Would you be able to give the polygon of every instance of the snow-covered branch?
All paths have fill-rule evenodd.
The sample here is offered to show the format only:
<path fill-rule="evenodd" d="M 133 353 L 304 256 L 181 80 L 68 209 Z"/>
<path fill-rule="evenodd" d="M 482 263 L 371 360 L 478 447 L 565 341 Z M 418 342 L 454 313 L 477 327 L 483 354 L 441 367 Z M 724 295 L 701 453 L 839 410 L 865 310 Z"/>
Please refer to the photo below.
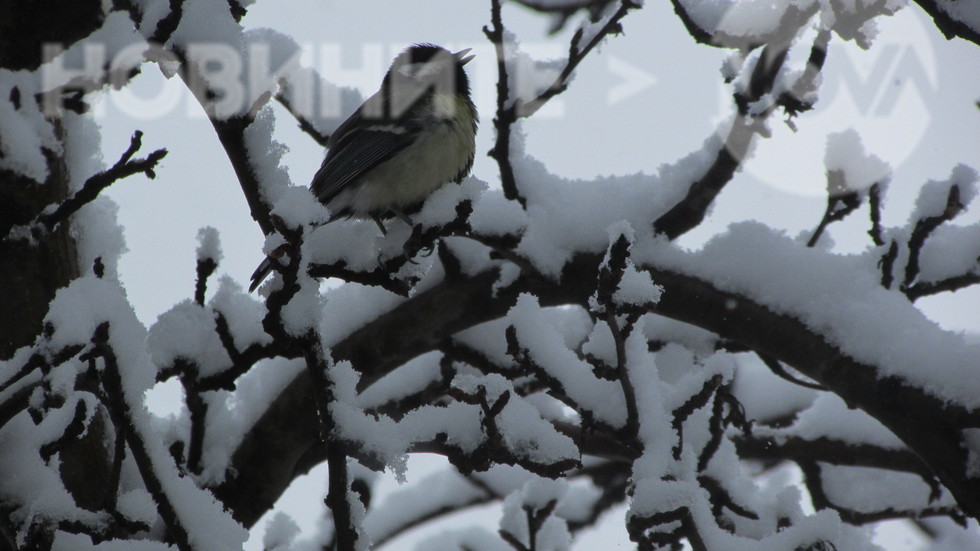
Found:
<path fill-rule="evenodd" d="M 696 151 L 651 173 L 577 180 L 558 177 L 530 154 L 516 125 L 573 85 L 573 75 L 641 6 L 633 1 L 534 0 L 521 3 L 552 16 L 553 29 L 578 20 L 562 61 L 542 62 L 520 53 L 502 2 L 491 0 L 486 37 L 496 52 L 495 146 L 503 190 L 475 175 L 434 190 L 418 211 L 385 224 L 355 219 L 334 221 L 306 188 L 292 185 L 273 128 L 282 112 L 322 146 L 338 121 L 310 110 L 324 101 L 358 102 L 300 63 L 300 45 L 274 30 L 246 28 L 244 2 L 191 0 L 100 6 L 100 27 L 35 69 L 0 67 L 0 175 L 5 198 L 53 184 L 3 222 L 59 254 L 62 265 L 44 293 L 23 292 L 43 310 L 24 338 L 11 335 L 0 365 L 0 550 L 63 549 L 121 545 L 150 550 L 240 549 L 250 530 L 299 476 L 322 464 L 327 469 L 326 520 L 314 546 L 344 551 L 395 545 L 396 538 L 478 506 L 500 512 L 496 528 L 460 530 L 418 543 L 419 549 L 569 549 L 581 531 L 617 514 L 639 549 L 848 549 L 869 547 L 867 523 L 935 516 L 966 524 L 980 517 L 980 346 L 928 319 L 914 300 L 980 283 L 980 227 L 968 217 L 976 202 L 977 173 L 965 164 L 923 187 L 904 224 L 884 201 L 895 171 L 865 149 L 856 130 L 831 135 L 826 154 L 827 201 L 805 217 L 816 224 L 793 239 L 749 214 L 723 231 L 703 225 L 782 110 L 790 128 L 811 124 L 832 37 L 871 49 L 876 20 L 899 9 L 893 0 L 865 2 L 674 0 L 673 7 L 695 42 L 732 50 L 720 77 L 735 111 Z M 78 107 L 86 101 L 72 86 L 124 85 L 149 62 L 182 81 L 208 118 L 265 240 L 274 275 L 255 297 L 225 274 L 217 229 L 200 229 L 192 295 L 161 314 L 148 330 L 138 319 L 116 263 L 124 245 L 93 245 L 108 235 L 100 191 L 117 179 L 139 173 L 163 176 L 163 148 L 139 160 L 140 132 L 112 168 L 79 165 L 75 148 L 96 134 L 78 108 L 41 113 L 44 96 Z M 127 63 L 95 63 L 70 75 L 65 62 L 91 40 L 105 41 L 111 54 L 133 47 Z M 4 276 L 41 280 L 22 240 L 3 239 Z M 166 419 L 144 409 L 146 392 L 163 382 L 180 387 L 179 409 Z M 950 31 L 970 39 L 973 25 L 949 2 L 919 2 Z M 854 252 L 840 253 L 833 244 L 867 202 L 871 229 Z M 214 72 L 218 54 L 238 56 L 252 87 L 239 94 Z M 292 521 L 279 515 L 264 543 L 270 550 L 300 547 Z M 426 453 L 444 457 L 443 470 L 416 482 L 407 466 L 409 456 Z M 407 485 L 387 493 L 375 484 L 382 470 Z M 64 74 L 42 86 L 34 77 L 59 66 Z M 535 78 L 523 89 L 516 77 L 530 66 Z M 695 229 L 715 234 L 694 243 Z"/>

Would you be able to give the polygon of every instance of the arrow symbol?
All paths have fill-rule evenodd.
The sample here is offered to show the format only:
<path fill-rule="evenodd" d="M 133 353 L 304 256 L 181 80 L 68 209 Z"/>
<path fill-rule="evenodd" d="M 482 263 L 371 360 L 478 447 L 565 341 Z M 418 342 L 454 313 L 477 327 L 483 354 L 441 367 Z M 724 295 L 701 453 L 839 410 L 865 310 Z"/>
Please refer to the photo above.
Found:
<path fill-rule="evenodd" d="M 614 105 L 627 99 L 656 84 L 657 80 L 654 76 L 615 56 L 609 56 L 608 68 L 610 72 L 621 78 L 621 82 L 612 87 L 607 94 L 608 105 Z"/>

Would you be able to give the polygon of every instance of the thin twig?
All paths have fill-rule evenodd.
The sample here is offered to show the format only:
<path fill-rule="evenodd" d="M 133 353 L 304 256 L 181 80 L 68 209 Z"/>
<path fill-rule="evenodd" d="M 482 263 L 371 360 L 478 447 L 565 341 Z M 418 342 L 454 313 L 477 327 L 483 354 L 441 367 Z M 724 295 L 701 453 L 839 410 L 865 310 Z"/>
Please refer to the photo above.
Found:
<path fill-rule="evenodd" d="M 839 170 L 831 170 L 827 172 L 828 186 L 827 204 L 822 218 L 806 246 L 810 248 L 814 247 L 829 224 L 840 221 L 856 210 L 861 204 L 860 195 L 855 191 L 847 191 L 847 185 L 843 171 Z"/>
<path fill-rule="evenodd" d="M 524 207 L 526 201 L 518 192 L 513 168 L 510 157 L 510 137 L 511 127 L 516 118 L 513 112 L 508 111 L 506 106 L 509 101 L 509 79 L 507 70 L 504 33 L 504 27 L 502 22 L 501 7 L 502 0 L 491 0 L 491 18 L 492 30 L 485 26 L 483 30 L 488 39 L 494 44 L 495 48 L 498 70 L 496 115 L 493 122 L 496 132 L 496 142 L 489 154 L 498 163 L 504 195 L 508 200 L 518 200 Z"/>
<path fill-rule="evenodd" d="M 757 352 L 757 355 L 774 374 L 785 380 L 797 385 L 810 389 L 824 391 L 829 390 L 821 384 L 805 381 L 797 378 L 791 375 L 784 367 L 780 361 L 769 355 Z"/>
<path fill-rule="evenodd" d="M 206 258 L 199 258 L 196 265 L 195 302 L 200 306 L 204 306 L 205 297 L 207 286 L 207 280 L 214 273 L 218 266 L 217 262 L 212 258 L 208 257 Z"/>
<path fill-rule="evenodd" d="M 585 45 L 580 44 L 584 34 L 584 28 L 579 29 L 573 36 L 569 45 L 568 61 L 553 82 L 533 99 L 526 101 L 516 98 L 511 103 L 505 44 L 505 28 L 502 21 L 501 8 L 502 0 L 491 0 L 491 20 L 492 28 L 483 27 L 484 34 L 495 46 L 498 72 L 497 89 L 497 106 L 494 124 L 497 135 L 495 144 L 489 155 L 498 162 L 505 197 L 510 200 L 518 200 L 523 207 L 527 200 L 519 193 L 510 157 L 511 127 L 518 118 L 530 117 L 550 100 L 567 89 L 569 79 L 576 68 L 607 35 L 622 33 L 621 21 L 629 11 L 641 6 L 631 0 L 621 0 L 619 7 Z"/>
<path fill-rule="evenodd" d="M 908 260 L 906 264 L 904 278 L 901 287 L 902 291 L 907 293 L 919 274 L 919 261 L 922 248 L 928 238 L 940 225 L 953 219 L 965 210 L 965 205 L 961 202 L 959 185 L 954 184 L 950 186 L 944 211 L 938 215 L 925 217 L 917 221 L 908 242 Z"/>
<path fill-rule="evenodd" d="M 869 212 L 871 223 L 871 227 L 868 232 L 875 246 L 880 246 L 884 245 L 883 233 L 881 225 L 882 185 L 876 182 L 870 187 L 869 194 Z"/>
<path fill-rule="evenodd" d="M 133 134 L 129 147 L 112 167 L 89 178 L 80 189 L 53 209 L 47 209 L 35 218 L 28 226 L 43 231 L 52 232 L 57 226 L 79 210 L 86 204 L 94 200 L 106 188 L 117 181 L 135 174 L 142 173 L 151 179 L 155 178 L 155 169 L 157 165 L 168 153 L 166 149 L 159 149 L 152 152 L 146 158 L 133 160 L 132 157 L 141 146 L 142 131 L 137 131 Z"/>
<path fill-rule="evenodd" d="M 913 302 L 925 296 L 929 296 L 945 292 L 951 292 L 974 285 L 980 284 L 980 273 L 976 272 L 967 273 L 932 282 L 918 282 L 906 289 L 906 296 Z"/>
<path fill-rule="evenodd" d="M 304 116 L 299 110 L 294 107 L 284 93 L 281 92 L 275 95 L 275 98 L 296 120 L 300 129 L 307 134 L 322 147 L 326 147 L 331 135 L 320 132 L 311 121 Z"/>

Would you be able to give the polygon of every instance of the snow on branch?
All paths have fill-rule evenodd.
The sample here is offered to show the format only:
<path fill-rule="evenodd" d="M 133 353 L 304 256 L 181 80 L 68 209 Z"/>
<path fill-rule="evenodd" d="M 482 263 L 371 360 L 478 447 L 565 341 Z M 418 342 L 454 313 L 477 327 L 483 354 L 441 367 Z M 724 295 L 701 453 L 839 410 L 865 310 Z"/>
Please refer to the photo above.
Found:
<path fill-rule="evenodd" d="M 244 540 L 244 531 L 226 515 L 211 496 L 182 475 L 159 439 L 148 414 L 142 407 L 142 394 L 152 383 L 149 357 L 144 349 L 145 333 L 129 306 L 117 282 L 91 277 L 78 279 L 57 294 L 45 322 L 46 330 L 33 347 L 20 353 L 28 359 L 18 374 L 23 381 L 27 369 L 38 369 L 41 374 L 40 384 L 34 383 L 33 395 L 25 411 L 16 412 L 8 421 L 14 427 L 22 426 L 26 416 L 39 426 L 42 440 L 31 443 L 29 434 L 15 428 L 7 431 L 8 443 L 18 454 L 1 460 L 7 473 L 37 480 L 44 472 L 57 473 L 59 462 L 52 458 L 61 453 L 62 465 L 85 446 L 90 460 L 107 460 L 111 470 L 105 482 L 103 502 L 91 504 L 104 515 L 96 523 L 97 513 L 71 513 L 57 500 L 91 500 L 81 492 L 75 499 L 67 495 L 83 491 L 77 480 L 46 477 L 50 491 L 34 494 L 14 490 L 9 505 L 33 509 L 38 520 L 63 518 L 67 520 L 25 535 L 29 541 L 53 537 L 51 530 L 85 534 L 97 542 L 108 538 L 117 530 L 148 531 L 158 515 L 178 549 L 235 548 Z M 134 488 L 147 492 L 149 510 L 134 514 L 132 501 L 121 494 Z M 112 431 L 106 432 L 106 423 L 111 423 Z M 125 473 L 138 473 L 137 480 Z M 115 440 L 110 450 L 105 443 Z"/>
<path fill-rule="evenodd" d="M 325 462 L 328 472 L 326 547 L 359 551 L 476 505 L 499 505 L 498 533 L 466 529 L 418 544 L 425 549 L 563 549 L 613 507 L 625 506 L 627 531 L 641 549 L 849 549 L 867 546 L 864 524 L 894 517 L 980 518 L 976 427 L 980 425 L 977 346 L 934 325 L 908 300 L 979 281 L 980 243 L 976 227 L 950 224 L 974 199 L 976 175 L 965 166 L 926 186 L 906 228 L 884 228 L 882 221 L 887 168 L 862 151 L 856 134 L 837 135 L 827 149 L 827 207 L 807 244 L 757 223 L 739 222 L 699 247 L 672 243 L 700 224 L 776 111 L 802 117 L 813 107 L 831 36 L 869 46 L 872 18 L 895 11 L 895 3 L 743 2 L 673 2 L 695 40 L 735 49 L 725 75 L 737 112 L 703 148 L 655 174 L 584 180 L 560 179 L 527 155 L 513 125 L 567 89 L 577 68 L 638 4 L 630 1 L 524 2 L 558 14 L 556 26 L 589 9 L 561 62 L 541 63 L 519 54 L 502 18 L 502 2 L 492 0 L 487 37 L 497 48 L 496 158 L 504 184 L 501 192 L 474 177 L 435 191 L 410 225 L 396 219 L 380 229 L 367 220 L 324 224 L 330 215 L 305 189 L 290 186 L 268 102 L 275 97 L 315 141 L 325 141 L 332 121 L 307 117 L 299 83 L 315 76 L 284 61 L 236 106 L 219 105 L 220 89 L 195 45 L 208 38 L 246 57 L 249 44 L 268 38 L 277 62 L 296 55 L 296 43 L 271 31 L 243 31 L 241 2 L 177 2 L 150 12 L 130 5 L 126 14 L 141 36 L 163 44 L 156 60 L 166 72 L 183 63 L 181 75 L 208 115 L 261 229 L 276 273 L 255 300 L 227 275 L 212 285 L 222 255 L 217 231 L 200 231 L 193 296 L 169 309 L 147 332 L 136 318 L 122 288 L 100 264 L 57 294 L 40 338 L 0 364 L 0 494 L 20 539 L 33 547 L 88 545 L 123 537 L 151 548 L 235 549 L 296 477 Z M 841 255 L 816 245 L 829 226 L 860 208 L 868 195 L 872 245 L 861 254 Z M 447 469 L 377 500 L 371 469 L 404 478 L 408 455 L 440 454 Z M 144 392 L 172 377 L 183 388 L 183 409 L 171 419 L 156 419 L 143 409 Z M 140 133 L 110 173 L 150 175 L 166 150 L 135 161 Z M 93 184 L 34 223 L 53 228 L 106 187 Z M 85 495 L 69 469 L 92 454 L 99 459 L 97 496 Z M 296 545 L 296 526 L 281 516 L 264 542 L 269 547 Z M 756 483 L 788 461 L 804 472 L 803 484 Z M 519 89 L 516 74 L 530 66 L 538 73 L 528 89 Z M 788 67 L 792 47 L 809 53 L 806 68 Z M 800 43 L 803 30 L 815 25 L 815 39 Z M 320 278 L 335 278 L 339 286 L 324 290 Z"/>
<path fill-rule="evenodd" d="M 783 82 L 785 72 L 784 65 L 791 41 L 769 43 L 763 47 L 745 84 L 738 87 L 734 96 L 738 113 L 723 133 L 725 138 L 712 163 L 706 166 L 700 177 L 690 184 L 685 197 L 653 223 L 654 232 L 662 233 L 670 239 L 675 239 L 699 225 L 703 220 L 709 208 L 723 188 L 729 183 L 746 158 L 753 142 L 759 134 L 766 135 L 765 120 L 781 105 L 788 113 L 795 114 L 812 108 L 812 101 L 807 98 L 816 89 L 831 34 L 822 30 L 813 41 L 806 69 L 799 77 L 788 83 Z M 786 31 L 791 38 L 801 29 L 791 27 Z"/>

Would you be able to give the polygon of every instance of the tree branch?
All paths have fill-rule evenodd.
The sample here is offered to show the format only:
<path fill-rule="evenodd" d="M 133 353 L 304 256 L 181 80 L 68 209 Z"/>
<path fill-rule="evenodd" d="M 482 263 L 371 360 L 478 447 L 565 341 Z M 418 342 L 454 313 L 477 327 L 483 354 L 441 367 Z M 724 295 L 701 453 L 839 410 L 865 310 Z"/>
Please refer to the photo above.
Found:
<path fill-rule="evenodd" d="M 966 451 L 962 448 L 959 430 L 977 423 L 976 414 L 951 405 L 895 379 L 881 379 L 876 367 L 856 362 L 802 322 L 738 295 L 716 289 L 709 283 L 689 275 L 650 268 L 653 279 L 666 290 L 653 312 L 715 332 L 788 364 L 879 420 L 922 457 L 969 515 L 980 515 L 980 483 L 966 476 Z M 587 304 L 601 256 L 580 254 L 563 272 L 560 285 L 524 272 L 514 284 L 493 293 L 499 270 L 493 269 L 467 279 L 447 281 L 413 297 L 348 336 L 332 349 L 335 360 L 349 360 L 361 373 L 361 390 L 412 358 L 440 346 L 448 336 L 479 323 L 504 316 L 521 291 L 536 294 L 543 305 Z M 316 424 L 309 378 L 301 373 L 276 399 L 245 438 L 231 461 L 238 475 L 215 488 L 215 492 L 245 525 L 255 522 L 299 472 L 295 471 L 299 459 L 316 441 Z M 272 458 L 266 453 L 271 445 L 279 451 Z"/>
<path fill-rule="evenodd" d="M 508 73 L 505 46 L 505 28 L 502 21 L 501 8 L 502 0 L 491 0 L 491 20 L 492 28 L 483 27 L 484 34 L 495 46 L 498 74 L 496 87 L 497 107 L 494 122 L 496 133 L 495 145 L 488 154 L 498 162 L 505 197 L 510 200 L 518 200 L 524 207 L 526 200 L 519 192 L 511 161 L 510 149 L 511 141 L 511 128 L 518 118 L 529 117 L 550 100 L 567 89 L 569 79 L 576 68 L 607 35 L 622 33 L 620 22 L 630 10 L 641 7 L 632 0 L 621 0 L 618 8 L 600 29 L 593 34 L 588 42 L 583 46 L 581 42 L 584 36 L 584 28 L 580 28 L 573 36 L 569 45 L 568 61 L 553 82 L 545 90 L 529 101 L 524 101 L 519 98 L 510 99 L 510 77 Z"/>
<path fill-rule="evenodd" d="M 952 18 L 946 11 L 941 8 L 936 0 L 914 0 L 933 20 L 936 26 L 948 40 L 958 37 L 980 45 L 980 34 L 966 23 Z"/>
<path fill-rule="evenodd" d="M 156 175 L 154 170 L 158 164 L 168 153 L 166 149 L 157 149 L 145 158 L 132 160 L 132 157 L 141 146 L 142 132 L 137 130 L 131 138 L 130 145 L 117 162 L 110 168 L 87 179 L 83 186 L 71 196 L 53 208 L 49 208 L 37 216 L 27 227 L 39 228 L 44 232 L 50 232 L 89 202 L 94 201 L 102 191 L 117 181 L 141 172 L 153 180 Z"/>
<path fill-rule="evenodd" d="M 699 179 L 691 184 L 685 197 L 653 223 L 654 230 L 672 240 L 696 227 L 703 221 L 710 206 L 721 191 L 731 180 L 745 158 L 752 142 L 761 129 L 766 118 L 781 104 L 795 113 L 810 107 L 800 103 L 798 99 L 805 97 L 807 92 L 816 87 L 816 78 L 823 66 L 830 34 L 825 31 L 819 33 L 812 46 L 810 58 L 805 72 L 795 83 L 791 92 L 783 95 L 763 112 L 751 117 L 747 115 L 748 105 L 772 90 L 777 76 L 785 60 L 790 42 L 770 44 L 765 47 L 753 73 L 747 96 L 736 94 L 735 100 L 739 110 L 723 143 L 720 147 L 713 162 Z M 798 15 L 798 10 L 788 10 L 785 20 Z"/>

